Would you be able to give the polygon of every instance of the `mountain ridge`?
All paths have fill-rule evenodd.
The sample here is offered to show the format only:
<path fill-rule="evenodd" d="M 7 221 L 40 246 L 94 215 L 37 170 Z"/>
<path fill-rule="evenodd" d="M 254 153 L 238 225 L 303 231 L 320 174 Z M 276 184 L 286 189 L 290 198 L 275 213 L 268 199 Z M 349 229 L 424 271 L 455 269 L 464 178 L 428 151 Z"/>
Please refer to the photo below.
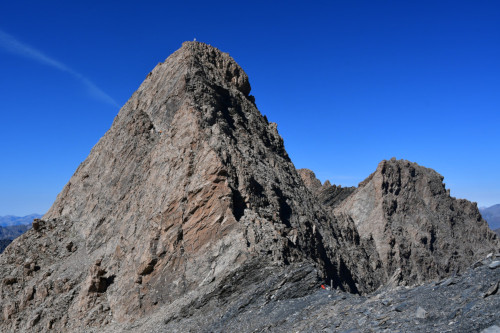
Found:
<path fill-rule="evenodd" d="M 0 257 L 3 270 L 0 274 L 0 300 L 4 311 L 0 329 L 17 331 L 54 330 L 63 332 L 122 327 L 138 332 L 149 330 L 133 323 L 151 322 L 160 329 L 184 319 L 203 322 L 218 317 L 223 330 L 226 315 L 237 317 L 250 304 L 303 297 L 324 283 L 346 292 L 366 295 L 384 286 L 410 285 L 442 277 L 454 268 L 462 268 L 498 246 L 498 240 L 470 204 L 456 204 L 443 190 L 442 177 L 406 161 L 384 161 L 357 189 L 317 183 L 312 172 L 296 170 L 286 151 L 276 124 L 269 122 L 256 107 L 247 74 L 229 55 L 203 43 L 186 41 L 181 48 L 155 67 L 117 115 L 111 127 L 83 161 L 43 218 L 33 221 L 33 228 L 15 240 Z M 375 212 L 379 229 L 393 224 L 403 237 L 393 237 L 397 250 L 404 243 L 409 226 L 387 216 L 409 216 L 399 209 L 426 198 L 421 211 L 428 210 L 427 224 L 444 231 L 451 222 L 439 220 L 443 212 L 455 218 L 457 223 L 479 228 L 469 245 L 474 251 L 453 258 L 447 248 L 438 253 L 457 262 L 444 262 L 435 256 L 433 247 L 420 247 L 424 263 L 400 251 L 389 258 L 381 245 L 396 233 L 365 234 L 363 209 Z M 221 313 L 224 306 L 238 303 L 241 295 L 248 295 L 235 313 Z M 457 230 L 454 238 L 447 238 L 453 249 L 464 235 Z M 416 275 L 415 270 L 426 265 L 436 268 Z M 451 214 L 452 208 L 468 212 Z M 411 270 L 400 269 L 412 262 Z"/>
<path fill-rule="evenodd" d="M 35 214 L 31 214 L 24 216 L 16 216 L 12 215 L 0 216 L 0 227 L 4 227 L 23 224 L 24 225 L 30 225 L 33 221 L 34 219 L 42 217 L 42 216 L 43 215 L 34 213 Z"/>
<path fill-rule="evenodd" d="M 488 207 L 483 207 L 479 208 L 480 211 L 483 217 L 488 223 L 489 224 L 491 229 L 493 230 L 498 229 L 500 228 L 500 204 L 498 204 Z"/>

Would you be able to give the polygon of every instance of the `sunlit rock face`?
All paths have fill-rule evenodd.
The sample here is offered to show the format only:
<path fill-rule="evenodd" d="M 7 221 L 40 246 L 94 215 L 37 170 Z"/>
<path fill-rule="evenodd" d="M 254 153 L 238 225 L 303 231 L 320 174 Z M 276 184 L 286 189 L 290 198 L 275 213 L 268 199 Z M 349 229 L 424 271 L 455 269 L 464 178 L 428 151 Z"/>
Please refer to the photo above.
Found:
<path fill-rule="evenodd" d="M 110 129 L 96 145 L 64 188 L 47 214 L 40 220 L 34 220 L 32 229 L 12 243 L 0 257 L 0 304 L 1 308 L 0 331 L 100 332 L 104 331 L 161 332 L 178 322 L 187 319 L 194 331 L 212 325 L 222 330 L 228 313 L 236 317 L 248 306 L 298 298 L 309 294 L 323 283 L 346 292 L 366 294 L 384 284 L 400 268 L 402 277 L 394 283 L 423 281 L 461 267 L 496 241 L 483 227 L 472 204 L 448 198 L 440 179 L 418 167 L 410 168 L 400 162 L 385 162 L 357 189 L 318 184 L 313 174 L 296 170 L 286 152 L 276 124 L 270 123 L 257 109 L 247 75 L 229 55 L 203 43 L 187 42 L 163 63 L 157 65 L 120 111 Z M 469 240 L 469 245 L 457 244 Z"/>
<path fill-rule="evenodd" d="M 193 299 L 213 292 L 227 276 L 255 262 L 266 263 L 277 271 L 290 264 L 303 263 L 314 267 L 316 279 L 332 280 L 334 286 L 353 292 L 370 292 L 382 282 L 369 263 L 375 261 L 355 239 L 356 232 L 352 223 L 344 222 L 341 231 L 337 222 L 320 206 L 306 189 L 286 152 L 276 125 L 267 121 L 256 108 L 247 75 L 229 55 L 203 43 L 187 42 L 164 62 L 155 67 L 142 84 L 120 111 L 110 129 L 96 145 L 61 192 L 50 210 L 32 230 L 10 247 L 2 257 L 4 272 L 17 281 L 1 287 L 5 313 L 2 325 L 11 329 L 29 329 L 33 326 L 66 330 L 82 327 L 108 325 L 111 321 L 129 322 L 145 317 L 184 298 Z M 38 313 L 35 320 L 25 327 L 16 319 L 28 313 Z"/>
<path fill-rule="evenodd" d="M 497 237 L 490 230 L 478 211 L 477 205 L 468 201 L 451 197 L 443 182 L 443 177 L 435 171 L 404 160 L 391 159 L 380 163 L 374 173 L 361 183 L 356 191 L 336 209 L 336 213 L 349 215 L 354 222 L 361 238 L 374 240 L 387 277 L 391 277 L 400 284 L 410 285 L 460 272 L 468 268 L 473 261 L 495 250 L 498 244 Z"/>

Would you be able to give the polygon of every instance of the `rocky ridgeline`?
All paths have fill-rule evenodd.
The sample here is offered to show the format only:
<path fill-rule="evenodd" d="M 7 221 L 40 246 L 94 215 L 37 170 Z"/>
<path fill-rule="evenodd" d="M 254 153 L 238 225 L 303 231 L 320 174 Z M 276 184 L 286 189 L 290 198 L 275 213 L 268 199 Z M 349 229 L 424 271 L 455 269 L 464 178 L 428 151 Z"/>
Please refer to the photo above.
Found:
<path fill-rule="evenodd" d="M 441 278 L 467 269 L 474 260 L 496 250 L 497 238 L 482 218 L 476 204 L 451 197 L 443 182 L 443 177 L 433 170 L 405 160 L 392 160 L 382 161 L 374 172 L 355 189 L 332 186 L 327 181 L 323 186 L 316 178 L 313 172 L 305 169 L 299 170 L 305 184 L 321 203 L 334 209 L 333 213 L 338 221 L 345 218 L 353 221 L 361 238 L 373 242 L 382 264 L 381 270 L 385 272 L 384 280 L 396 285 L 413 285 L 435 278 Z"/>
<path fill-rule="evenodd" d="M 497 239 L 481 216 L 475 203 L 451 197 L 443 182 L 443 177 L 433 170 L 408 161 L 392 159 L 380 163 L 375 172 L 359 185 L 358 189 L 335 211 L 339 214 L 346 214 L 353 219 L 361 238 L 374 240 L 387 277 L 398 281 L 398 284 L 411 285 L 423 282 L 431 278 L 442 278 L 453 273 L 460 272 L 469 267 L 470 263 L 496 249 Z"/>
<path fill-rule="evenodd" d="M 250 93 L 248 77 L 229 55 L 203 43 L 185 42 L 182 47 L 154 69 L 121 110 L 108 131 L 77 170 L 42 220 L 35 220 L 33 228 L 12 243 L 0 257 L 0 304 L 2 311 L 0 331 L 131 331 L 135 332 L 204 330 L 221 331 L 238 326 L 242 331 L 279 327 L 293 309 L 278 306 L 306 298 L 311 306 L 322 304 L 317 292 L 319 285 L 326 282 L 347 299 L 358 299 L 383 288 L 415 284 L 460 272 L 487 252 L 496 250 L 499 241 L 482 220 L 475 205 L 449 197 L 438 173 L 404 161 L 385 161 L 357 189 L 321 184 L 309 170 L 297 171 L 288 156 L 276 126 L 260 114 Z"/>
<path fill-rule="evenodd" d="M 344 201 L 348 197 L 355 191 L 355 187 L 343 187 L 339 185 L 332 185 L 328 180 L 323 184 L 317 179 L 313 171 L 306 169 L 300 169 L 296 171 L 298 171 L 306 187 L 312 192 L 322 205 L 325 208 L 330 210 L 334 208 Z"/>

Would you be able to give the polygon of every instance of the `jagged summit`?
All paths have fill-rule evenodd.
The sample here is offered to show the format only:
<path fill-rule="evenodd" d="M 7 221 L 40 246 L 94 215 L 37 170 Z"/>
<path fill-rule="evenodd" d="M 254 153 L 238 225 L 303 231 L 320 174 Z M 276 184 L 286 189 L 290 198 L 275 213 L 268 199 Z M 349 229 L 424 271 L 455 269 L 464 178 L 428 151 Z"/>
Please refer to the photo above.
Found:
<path fill-rule="evenodd" d="M 278 276 L 291 267 L 298 267 L 312 277 L 307 285 L 331 280 L 335 287 L 354 292 L 369 292 L 381 284 L 380 274 L 374 271 L 377 256 L 371 257 L 370 246 L 361 244 L 353 223 L 347 220 L 340 224 L 321 207 L 306 189 L 288 156 L 276 127 L 260 114 L 251 98 L 248 77 L 229 55 L 203 43 L 187 42 L 163 63 L 158 64 L 119 112 L 110 129 L 96 145 L 71 178 L 41 222 L 6 251 L 2 258 L 13 266 L 7 270 L 17 282 L 2 289 L 3 299 L 19 299 L 2 325 L 11 329 L 20 329 L 16 318 L 26 312 L 41 311 L 41 323 L 63 331 L 88 325 L 107 325 L 110 321 L 127 322 L 147 317 L 160 310 L 175 316 L 192 302 L 219 292 L 231 275 L 265 268 Z M 27 272 L 15 267 L 16 258 L 29 258 L 40 269 Z M 49 288 L 44 293 L 37 285 L 53 285 L 63 280 L 56 291 Z M 29 301 L 21 301 L 21 293 L 34 294 Z"/>
<path fill-rule="evenodd" d="M 390 244 L 405 244 L 407 234 L 413 235 L 413 226 L 404 221 L 423 217 L 426 225 L 433 225 L 439 236 L 440 223 L 458 222 L 469 229 L 474 228 L 475 213 L 465 204 L 456 205 L 440 192 L 434 192 L 436 180 L 418 168 L 388 166 L 375 173 L 357 189 L 340 187 L 326 183 L 319 187 L 312 172 L 298 172 L 287 154 L 276 126 L 260 114 L 250 93 L 248 77 L 229 55 L 203 43 L 187 42 L 163 62 L 157 65 L 120 111 L 110 128 L 78 168 L 43 219 L 34 221 L 32 229 L 12 243 L 0 257 L 0 298 L 3 316 L 0 322 L 0 331 L 89 331 L 88 327 L 149 332 L 151 324 L 165 332 L 169 322 L 193 316 L 194 321 L 226 320 L 224 310 L 244 295 L 247 303 L 302 297 L 324 282 L 347 292 L 366 294 L 383 285 L 394 269 L 405 265 L 406 251 L 386 252 L 383 244 L 392 233 L 391 225 L 403 231 Z M 414 279 L 416 265 L 402 272 L 402 281 L 421 281 L 442 274 L 443 259 L 431 261 L 431 269 Z M 495 241 L 478 232 L 471 237 L 473 241 L 466 251 L 483 250 Z M 373 214 L 376 229 L 391 230 L 370 236 L 365 232 Z M 422 249 L 434 254 L 430 244 L 442 244 L 429 238 Z M 474 254 L 467 253 L 461 264 L 474 258 Z M 438 255 L 449 256 L 451 249 L 446 248 Z M 459 238 L 446 238 L 454 247 Z M 391 220 L 384 214 L 392 207 L 391 215 Z M 449 215 L 456 220 L 442 220 Z"/>
<path fill-rule="evenodd" d="M 443 182 L 444 177 L 435 171 L 413 162 L 393 159 L 380 162 L 375 172 L 362 182 L 356 190 L 335 210 L 339 214 L 345 214 L 351 217 L 355 224 L 361 238 L 373 239 L 387 275 L 404 284 L 420 283 L 430 278 L 443 277 L 453 272 L 458 273 L 468 268 L 472 261 L 494 251 L 498 244 L 496 235 L 488 228 L 487 223 L 483 220 L 475 203 L 451 197 Z"/>
<path fill-rule="evenodd" d="M 192 66 L 203 69 L 207 79 L 214 83 L 220 83 L 224 86 L 229 86 L 234 87 L 248 97 L 251 90 L 251 88 L 248 77 L 244 71 L 234 60 L 228 53 L 225 53 L 212 46 L 199 42 L 195 42 L 187 41 L 182 44 L 182 48 L 177 52 L 182 53 L 186 53 L 192 56 Z"/>

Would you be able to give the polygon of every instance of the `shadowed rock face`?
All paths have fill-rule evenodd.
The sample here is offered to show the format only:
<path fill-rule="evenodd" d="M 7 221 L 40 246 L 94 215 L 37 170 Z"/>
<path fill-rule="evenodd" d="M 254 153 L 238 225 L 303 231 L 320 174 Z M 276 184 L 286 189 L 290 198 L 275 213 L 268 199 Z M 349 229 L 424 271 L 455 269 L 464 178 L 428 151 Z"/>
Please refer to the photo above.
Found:
<path fill-rule="evenodd" d="M 378 261 L 377 254 L 361 244 L 352 220 L 335 221 L 306 189 L 286 152 L 276 126 L 261 115 L 255 106 L 247 76 L 229 55 L 203 43 L 185 42 L 183 47 L 154 69 L 120 111 L 110 129 L 96 145 L 64 188 L 47 214 L 33 225 L 33 229 L 9 247 L 1 259 L 5 274 L 16 281 L 0 287 L 5 316 L 0 326 L 7 329 L 53 328 L 62 331 L 89 326 L 107 325 L 110 321 L 126 322 L 147 316 L 160 310 L 167 312 L 181 304 L 212 294 L 232 274 L 258 262 L 278 273 L 288 264 L 303 263 L 312 266 L 317 280 L 332 280 L 335 286 L 353 292 L 368 292 L 380 285 L 382 275 L 374 271 Z M 26 324 L 16 320 L 37 313 L 36 319 Z"/>
<path fill-rule="evenodd" d="M 299 169 L 297 170 L 303 181 L 305 185 L 315 196 L 326 209 L 333 209 L 339 205 L 355 191 L 355 187 L 344 187 L 335 185 L 331 185 L 328 180 L 322 185 L 320 181 L 316 177 L 313 171 L 306 169 Z"/>
<path fill-rule="evenodd" d="M 221 316 L 217 327 L 224 328 L 224 305 L 233 304 L 244 294 L 246 304 L 239 304 L 233 315 L 249 304 L 267 304 L 270 300 L 302 297 L 323 282 L 331 282 L 335 288 L 355 293 L 369 293 L 382 284 L 399 268 L 403 281 L 416 282 L 449 272 L 475 257 L 474 251 L 482 252 L 496 240 L 482 230 L 482 221 L 470 203 L 449 199 L 439 178 L 419 167 L 409 167 L 402 162 L 385 162 L 357 189 L 320 184 L 310 172 L 297 172 L 287 154 L 276 124 L 268 122 L 256 108 L 247 75 L 229 55 L 203 43 L 187 42 L 163 63 L 157 65 L 120 111 L 111 127 L 79 167 L 42 220 L 35 220 L 32 229 L 13 242 L 0 257 L 0 281 L 1 331 L 86 331 L 127 326 L 133 332 L 149 331 L 143 324 L 162 326 L 181 318 L 193 317 L 195 321 Z M 469 232 L 466 239 L 471 245 L 461 245 L 462 229 Z"/>
<path fill-rule="evenodd" d="M 335 214 L 349 216 L 354 222 L 362 239 L 373 239 L 388 278 L 393 276 L 393 282 L 400 284 L 416 284 L 432 278 L 443 277 L 455 272 L 460 272 L 467 268 L 475 260 L 496 249 L 498 242 L 496 235 L 490 231 L 486 223 L 481 217 L 476 204 L 468 201 L 451 197 L 443 182 L 443 177 L 435 171 L 404 160 L 392 160 L 380 162 L 376 171 L 360 184 L 356 191 L 335 210 Z"/>

